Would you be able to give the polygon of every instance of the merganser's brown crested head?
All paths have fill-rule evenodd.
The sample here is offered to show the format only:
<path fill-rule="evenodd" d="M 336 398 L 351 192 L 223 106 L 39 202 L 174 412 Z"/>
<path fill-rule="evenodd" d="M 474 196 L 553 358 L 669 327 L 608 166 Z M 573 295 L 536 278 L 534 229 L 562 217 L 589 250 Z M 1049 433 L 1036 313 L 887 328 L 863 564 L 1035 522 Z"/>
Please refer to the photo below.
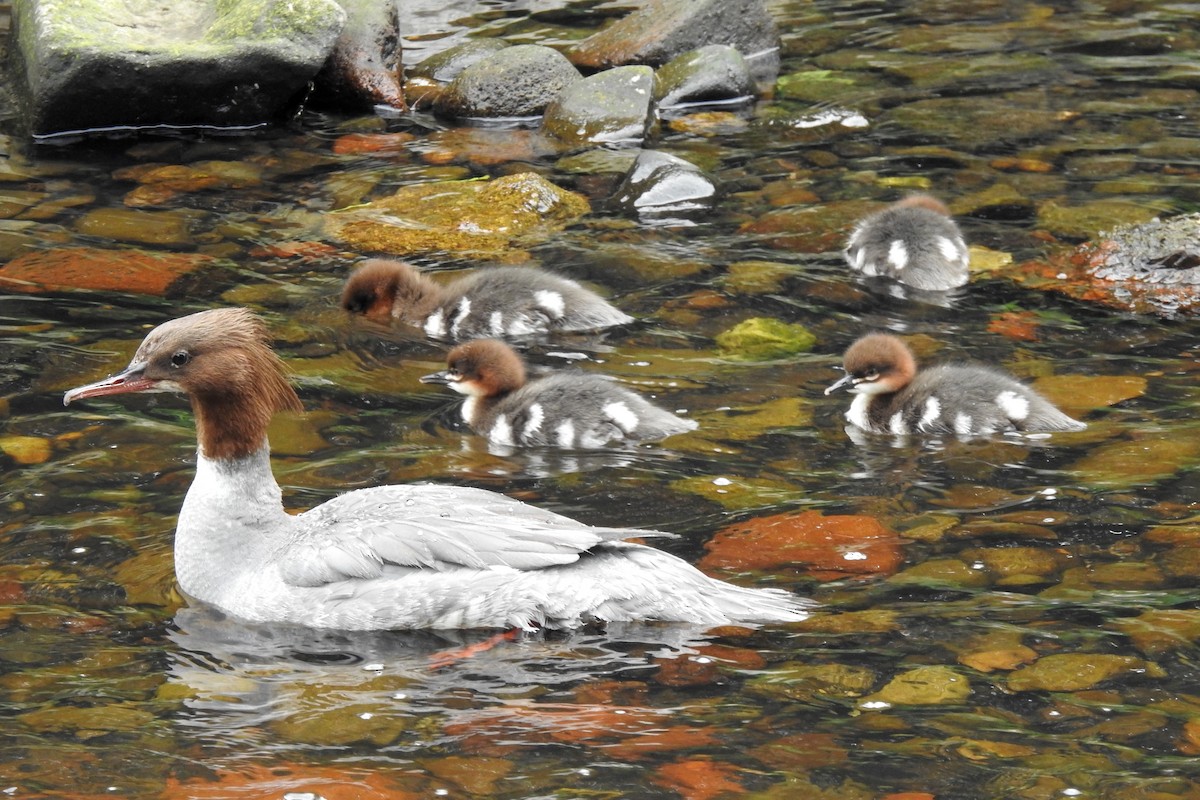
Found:
<path fill-rule="evenodd" d="M 901 200 L 894 203 L 894 207 L 902 207 L 923 208 L 947 217 L 952 216 L 946 205 L 939 200 L 927 194 L 914 194 L 906 197 Z"/>
<path fill-rule="evenodd" d="M 146 336 L 128 366 L 123 371 L 98 382 L 72 389 L 64 395 L 64 404 L 91 397 L 140 392 L 180 391 L 189 395 L 197 420 L 197 433 L 202 453 L 215 460 L 247 456 L 262 447 L 268 422 L 276 411 L 302 411 L 301 403 L 287 379 L 280 359 L 272 350 L 264 323 L 244 307 L 210 310 L 175 319 L 157 326 Z"/>
<path fill-rule="evenodd" d="M 512 347 L 501 341 L 493 339 L 478 339 L 457 346 L 447 355 L 447 370 L 420 377 L 421 382 L 447 385 L 459 393 L 481 397 L 498 397 L 518 389 L 526 383 L 525 363 Z"/>
<path fill-rule="evenodd" d="M 417 321 L 435 306 L 440 293 L 440 287 L 407 263 L 383 259 L 371 259 L 366 261 L 348 278 L 343 290 L 341 304 L 346 311 L 378 320 L 386 320 L 394 316 L 410 322 Z"/>
<path fill-rule="evenodd" d="M 910 349 L 900 338 L 890 334 L 874 333 L 860 338 L 847 349 L 843 361 L 845 375 L 825 390 L 826 395 L 844 387 L 851 392 L 861 394 L 886 394 L 898 391 L 911 382 L 917 371 L 916 361 Z"/>

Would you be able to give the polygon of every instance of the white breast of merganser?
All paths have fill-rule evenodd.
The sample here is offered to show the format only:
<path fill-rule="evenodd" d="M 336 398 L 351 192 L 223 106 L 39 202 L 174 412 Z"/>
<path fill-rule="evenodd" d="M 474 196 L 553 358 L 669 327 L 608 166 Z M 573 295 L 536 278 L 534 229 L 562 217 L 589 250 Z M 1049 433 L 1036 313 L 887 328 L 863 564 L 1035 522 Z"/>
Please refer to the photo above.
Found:
<path fill-rule="evenodd" d="M 443 286 L 400 261 L 373 259 L 367 261 L 349 277 L 343 291 L 342 304 L 346 310 L 378 319 L 391 317 L 422 329 L 428 337 L 455 341 L 484 337 L 520 338 L 555 331 L 595 331 L 632 322 L 633 318 L 574 281 L 529 267 L 495 267 L 481 269 Z"/>
<path fill-rule="evenodd" d="M 556 373 L 526 382 L 526 367 L 520 356 L 506 343 L 493 339 L 479 339 L 457 346 L 448 354 L 446 370 L 422 377 L 421 382 L 445 384 L 468 397 L 462 412 L 466 424 L 497 447 L 530 446 L 593 449 L 610 444 L 656 441 L 697 428 L 696 422 L 657 407 L 638 394 L 604 376 L 576 371 Z"/>
<path fill-rule="evenodd" d="M 805 617 L 808 602 L 780 590 L 743 588 L 705 576 L 679 557 L 625 539 L 657 534 L 634 529 L 593 527 L 485 490 L 432 485 L 386 486 L 352 491 L 297 516 L 286 513 L 271 468 L 265 430 L 274 412 L 302 408 L 258 319 L 246 309 L 218 309 L 166 322 L 150 332 L 124 372 L 65 393 L 64 402 L 129 392 L 182 391 L 189 396 L 197 420 L 198 455 L 196 476 L 180 513 L 175 540 L 176 571 L 183 592 L 246 620 L 347 629 L 531 627 L 572 628 L 590 621 L 662 620 L 711 625 L 794 621 Z"/>
<path fill-rule="evenodd" d="M 968 282 L 969 251 L 958 227 L 943 204 L 929 195 L 913 195 L 867 217 L 857 224 L 845 247 L 844 256 L 851 268 L 869 277 L 887 277 L 917 289 L 932 291 L 944 291 L 960 287 Z"/>
<path fill-rule="evenodd" d="M 1012 431 L 1036 432 L 1077 431 L 1086 428 L 1086 424 L 1070 418 L 1035 391 L 1003 372 L 977 364 L 939 365 L 919 371 L 911 350 L 897 337 L 887 334 L 870 334 L 853 343 L 844 356 L 845 376 L 825 390 L 827 395 L 843 387 L 856 394 L 846 417 L 854 426 L 870 432 L 899 435 L 945 433 L 963 436 L 987 435 Z"/>

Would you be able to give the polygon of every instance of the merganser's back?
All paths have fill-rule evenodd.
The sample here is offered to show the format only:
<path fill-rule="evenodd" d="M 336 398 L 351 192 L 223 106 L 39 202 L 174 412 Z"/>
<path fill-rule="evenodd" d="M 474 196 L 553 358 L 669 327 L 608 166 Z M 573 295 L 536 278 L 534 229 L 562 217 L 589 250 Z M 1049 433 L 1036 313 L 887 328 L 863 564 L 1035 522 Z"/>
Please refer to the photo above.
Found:
<path fill-rule="evenodd" d="M 960 287 L 969 281 L 969 252 L 957 225 L 941 202 L 927 195 L 913 195 L 861 220 L 849 238 L 844 251 L 845 259 L 851 268 L 869 277 L 883 276 L 920 290 L 944 291 Z"/>
<path fill-rule="evenodd" d="M 478 489 L 429 485 L 386 486 L 352 491 L 297 516 L 284 512 L 281 492 L 271 472 L 266 427 L 275 411 L 302 409 L 259 320 L 245 308 L 206 311 L 164 323 L 150 332 L 124 372 L 65 393 L 64 402 L 119 393 L 173 391 L 188 393 L 197 421 L 198 450 L 196 475 L 179 516 L 175 540 L 176 573 L 183 592 L 246 620 L 346 629 L 531 627 L 572 628 L 589 621 L 662 620 L 714 625 L 736 622 L 780 622 L 804 619 L 808 602 L 780 590 L 742 588 L 708 577 L 674 555 L 623 540 L 655 533 L 633 529 L 592 527 L 498 494 Z"/>
<path fill-rule="evenodd" d="M 431 338 L 457 341 L 483 337 L 516 338 L 556 331 L 592 331 L 630 323 L 634 319 L 574 281 L 530 267 L 491 267 L 478 270 L 443 286 L 404 262 L 371 258 L 350 276 L 343 290 L 342 305 L 348 311 L 377 319 L 393 318 L 423 330 Z"/>
<path fill-rule="evenodd" d="M 1083 430 L 1087 425 L 1069 417 L 1029 387 L 1004 373 L 978 364 L 945 364 L 918 371 L 914 355 L 904 342 L 894 335 L 875 333 L 860 338 L 844 353 L 845 376 L 826 389 L 825 395 L 844 387 L 857 395 L 845 416 L 852 424 L 869 432 L 902 435 L 917 433 L 950 433 L 963 436 L 984 435 L 1013 431 L 1042 432 Z"/>
<path fill-rule="evenodd" d="M 576 371 L 553 373 L 526 383 L 526 367 L 518 354 L 506 343 L 492 339 L 479 339 L 457 346 L 447 356 L 447 370 L 421 377 L 421 382 L 444 384 L 469 397 L 461 411 L 468 426 L 495 446 L 549 446 L 565 448 L 599 448 L 607 444 L 656 441 L 697 428 L 696 422 L 659 408 L 638 394 L 604 376 Z"/>

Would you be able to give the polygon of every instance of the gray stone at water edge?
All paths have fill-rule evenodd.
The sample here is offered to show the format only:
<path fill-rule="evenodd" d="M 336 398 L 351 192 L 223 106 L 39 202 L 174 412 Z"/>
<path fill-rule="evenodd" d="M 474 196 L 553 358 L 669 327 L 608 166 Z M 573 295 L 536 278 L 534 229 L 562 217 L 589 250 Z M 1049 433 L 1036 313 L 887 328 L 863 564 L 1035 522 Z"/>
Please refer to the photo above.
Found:
<path fill-rule="evenodd" d="M 345 12 L 332 0 L 126 0 L 13 0 L 14 54 L 23 73 L 25 122 L 34 135 L 123 126 L 243 126 L 272 121 L 322 68 L 345 21 Z"/>
<path fill-rule="evenodd" d="M 661 65 L 678 55 L 711 44 L 723 44 L 733 46 L 746 57 L 756 81 L 773 80 L 778 70 L 780 40 L 776 24 L 762 0 L 649 0 L 641 8 L 570 48 L 566 54 L 574 64 L 586 70 L 602 69 L 618 65 L 637 64 Z"/>
<path fill-rule="evenodd" d="M 679 55 L 657 70 L 657 82 L 656 99 L 661 107 L 668 108 L 684 104 L 709 103 L 753 98 L 756 90 L 755 83 L 745 59 L 737 49 L 729 45 L 713 44 Z"/>
<path fill-rule="evenodd" d="M 454 119 L 475 118 L 490 118 L 495 119 L 537 117 L 564 89 L 582 79 L 575 67 L 557 50 L 542 45 L 516 45 L 499 50 L 463 69 L 436 101 L 434 110 L 441 116 Z"/>
<path fill-rule="evenodd" d="M 627 66 L 610 69 L 582 80 L 565 90 L 558 99 L 546 108 L 543 120 L 543 131 L 560 141 L 571 145 L 640 142 L 658 125 L 653 101 L 655 80 L 654 72 L 649 66 Z"/>
<path fill-rule="evenodd" d="M 466 68 L 501 50 L 512 46 L 502 39 L 470 39 L 431 56 L 406 69 L 407 79 L 421 78 L 448 84 Z"/>

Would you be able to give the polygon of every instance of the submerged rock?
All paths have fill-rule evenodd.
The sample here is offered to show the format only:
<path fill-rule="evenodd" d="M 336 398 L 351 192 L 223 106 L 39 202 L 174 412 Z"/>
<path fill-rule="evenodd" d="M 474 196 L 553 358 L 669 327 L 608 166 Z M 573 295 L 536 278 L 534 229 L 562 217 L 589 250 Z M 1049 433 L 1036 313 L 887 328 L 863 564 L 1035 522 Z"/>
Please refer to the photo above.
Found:
<path fill-rule="evenodd" d="M 756 80 L 773 79 L 778 69 L 779 34 L 775 23 L 762 0 L 650 0 L 643 7 L 574 46 L 566 54 L 573 64 L 589 69 L 603 69 L 615 66 L 640 63 L 658 66 L 683 53 L 710 44 L 725 44 L 734 47 L 749 59 Z"/>
<path fill-rule="evenodd" d="M 785 357 L 811 350 L 817 336 L 801 324 L 784 322 L 773 318 L 755 317 L 743 321 L 718 335 L 715 340 L 722 355 L 731 359 L 762 361 Z"/>
<path fill-rule="evenodd" d="M 156 252 L 130 249 L 110 250 L 94 248 L 58 248 L 27 253 L 14 259 L 0 268 L 0 286 L 6 291 L 29 293 L 55 292 L 79 289 L 155 295 L 178 296 L 184 294 L 199 280 L 200 273 L 219 265 L 212 257 L 199 254 Z"/>
<path fill-rule="evenodd" d="M 655 76 L 652 69 L 645 66 L 617 67 L 597 74 L 568 87 L 545 111 L 542 130 L 560 141 L 570 144 L 641 142 L 656 125 L 653 102 Z"/>
<path fill-rule="evenodd" d="M 570 223 L 590 210 L 587 199 L 560 188 L 534 173 L 520 173 L 486 181 L 475 180 L 425 183 L 402 187 L 396 194 L 329 216 L 328 221 L 334 235 L 359 250 L 400 255 L 439 250 L 494 254 L 504 251 L 514 242 L 537 239 Z"/>
<path fill-rule="evenodd" d="M 128 0 L 122 3 L 73 0 L 15 0 L 12 7 L 15 50 L 24 72 L 27 125 L 36 136 L 118 126 L 242 126 L 270 122 L 323 66 L 345 21 L 345 12 L 332 0 L 189 0 L 166 4 L 153 0 Z"/>
<path fill-rule="evenodd" d="M 711 208 L 717 193 L 715 183 L 698 167 L 685 159 L 660 151 L 642 150 L 613 197 L 612 203 L 623 211 L 643 216 L 674 215 Z"/>
<path fill-rule="evenodd" d="M 536 117 L 567 88 L 582 79 L 578 72 L 565 57 L 552 48 L 540 45 L 519 45 L 501 49 L 464 68 L 435 101 L 435 111 L 442 116 L 456 119 L 469 118 L 519 118 Z"/>

